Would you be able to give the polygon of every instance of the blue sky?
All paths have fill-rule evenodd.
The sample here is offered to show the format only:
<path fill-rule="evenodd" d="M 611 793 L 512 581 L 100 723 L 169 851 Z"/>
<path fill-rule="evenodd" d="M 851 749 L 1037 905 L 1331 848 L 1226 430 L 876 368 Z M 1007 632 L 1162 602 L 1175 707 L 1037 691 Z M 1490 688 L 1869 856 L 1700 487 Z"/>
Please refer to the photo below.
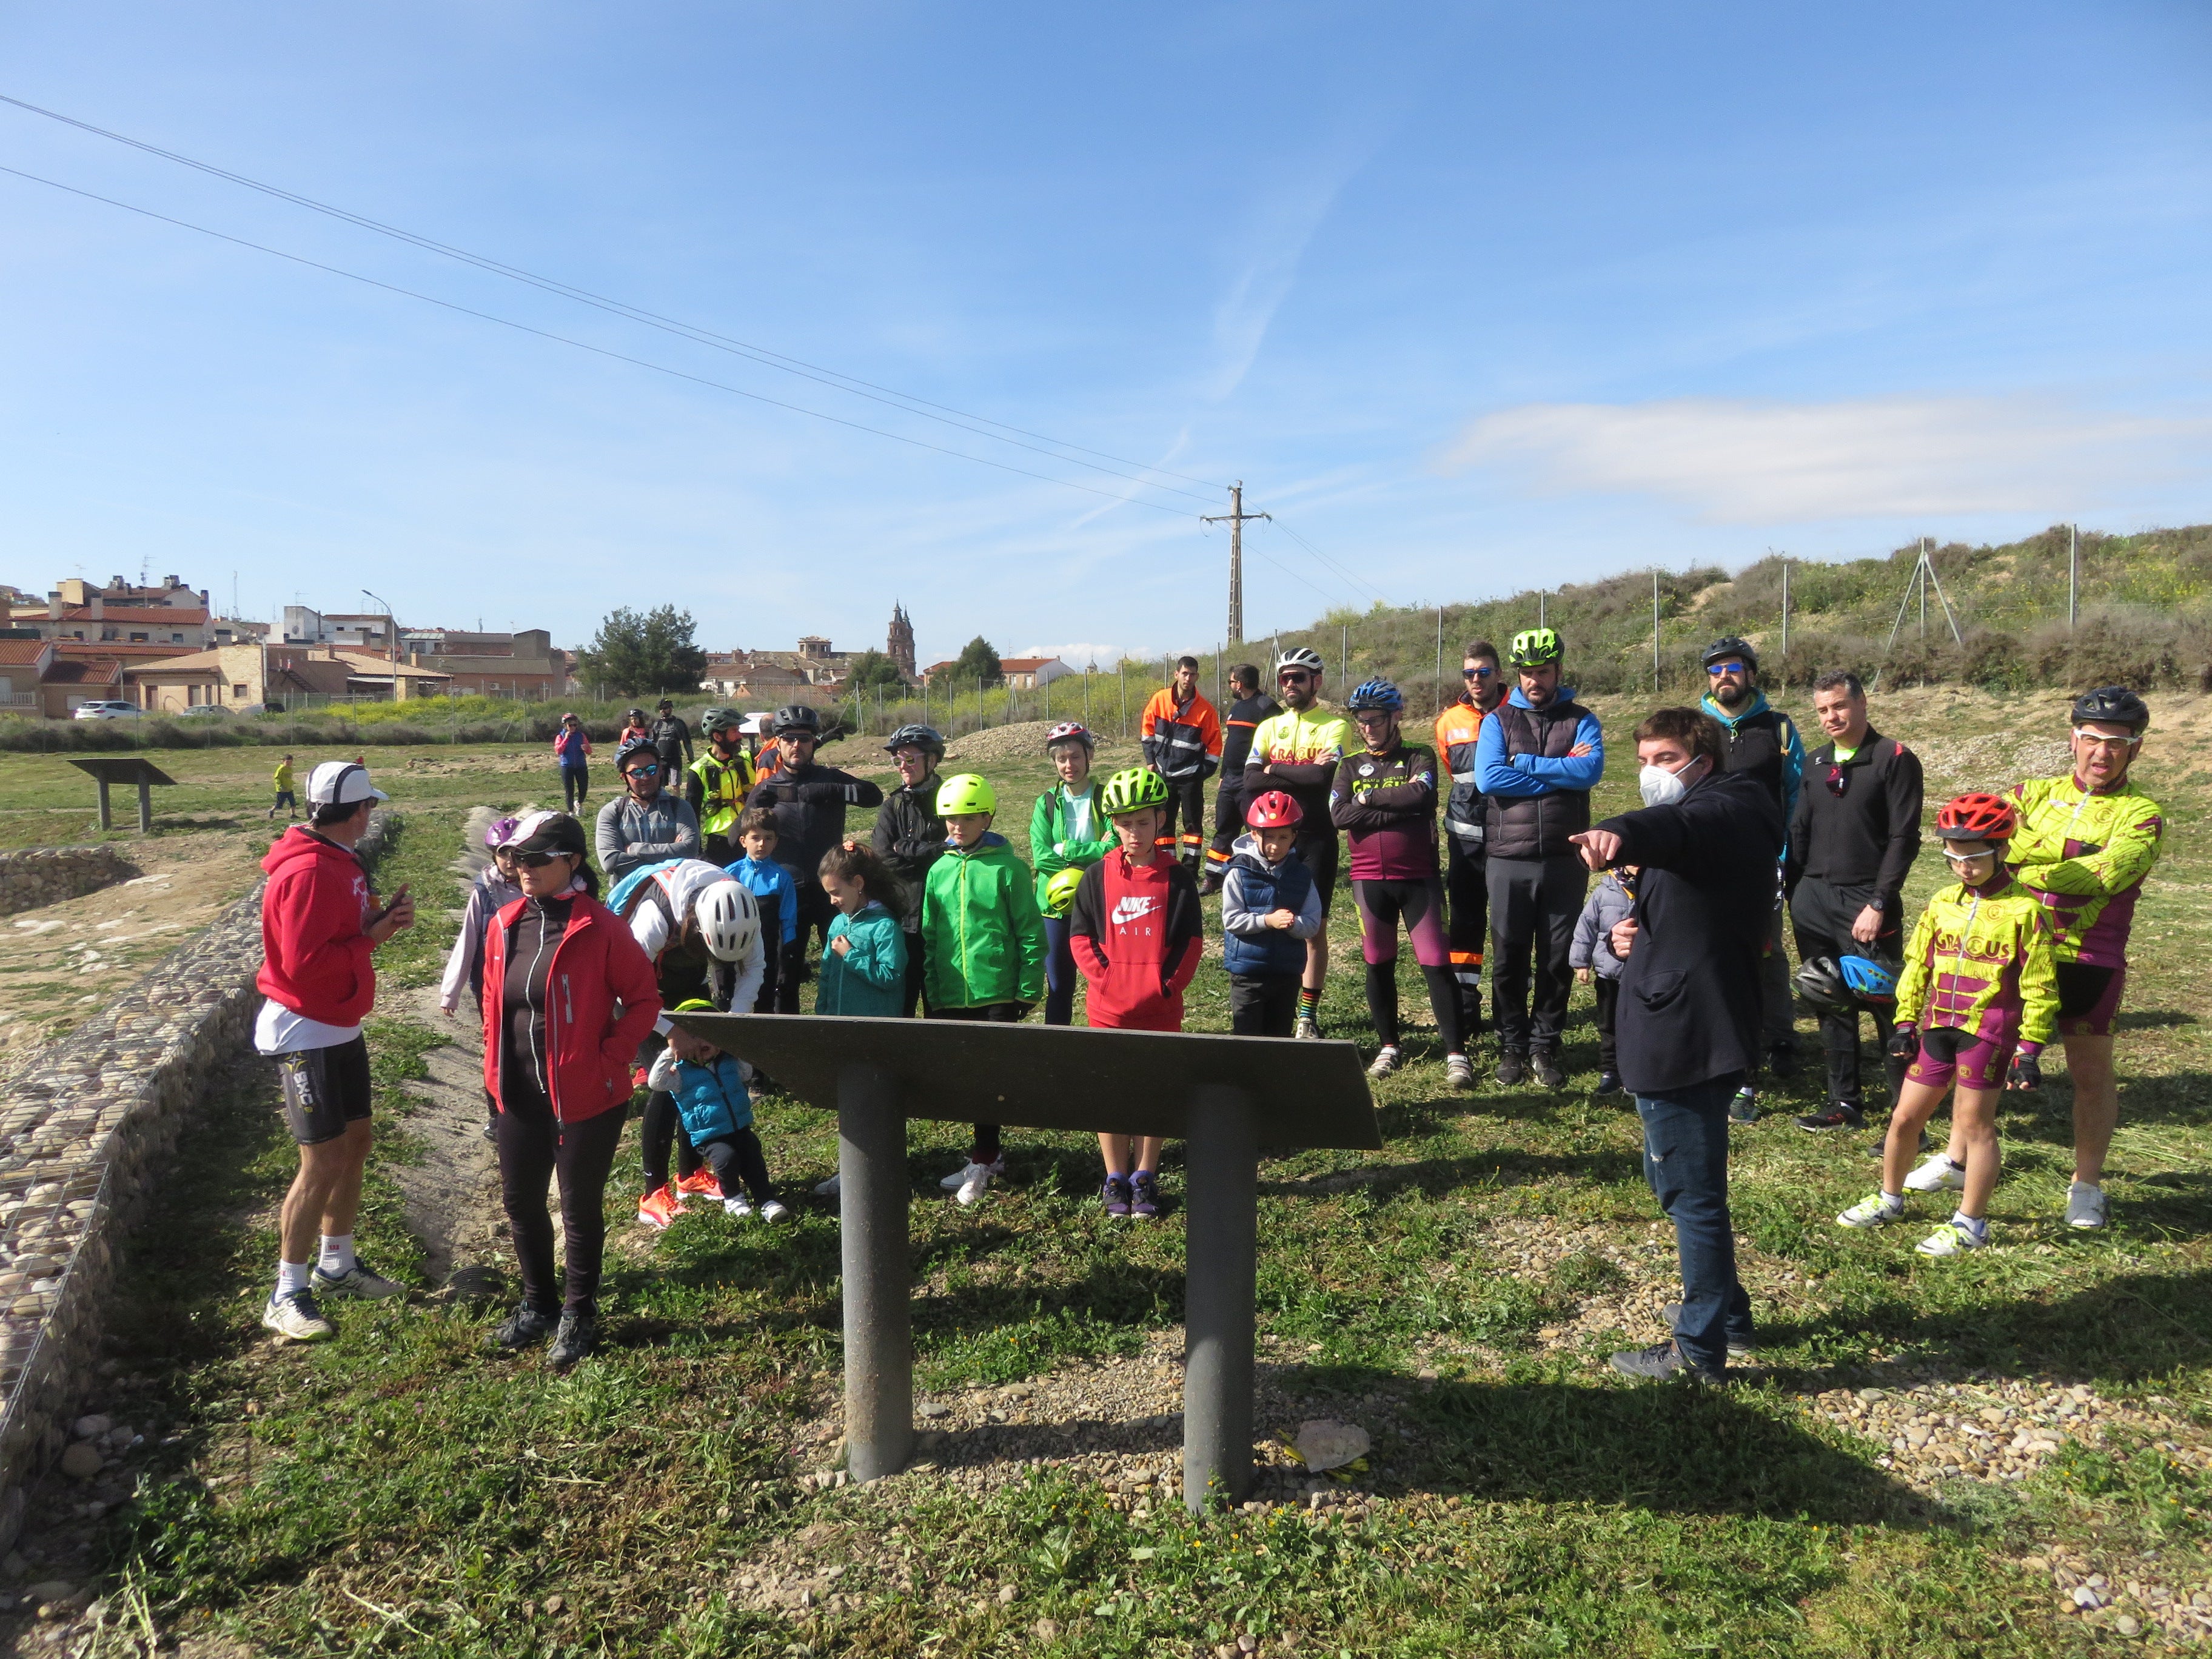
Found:
<path fill-rule="evenodd" d="M 62 575 L 176 572 L 261 616 L 293 598 L 349 610 L 373 587 L 409 623 L 543 626 L 574 642 L 615 603 L 685 605 L 709 646 L 878 642 L 895 596 L 913 612 L 926 660 L 981 632 L 1005 651 L 1193 648 L 1221 637 L 1226 538 L 1196 523 L 1232 478 L 1281 520 L 1248 537 L 1247 633 L 1303 624 L 1331 605 L 1471 598 L 1637 567 L 1878 552 L 1917 534 L 1996 540 L 2066 519 L 2115 530 L 2212 518 L 2212 14 L 2201 5 L 1322 7 L 662 6 L 39 7 L 0 3 L 0 92 L 635 305 L 915 397 L 1139 462 L 1200 501 L 994 442 L 524 287 L 2 106 L 0 163 L 672 369 L 1107 491 L 1097 495 L 955 459 L 533 337 L 0 173 L 0 579 L 42 591 Z"/>

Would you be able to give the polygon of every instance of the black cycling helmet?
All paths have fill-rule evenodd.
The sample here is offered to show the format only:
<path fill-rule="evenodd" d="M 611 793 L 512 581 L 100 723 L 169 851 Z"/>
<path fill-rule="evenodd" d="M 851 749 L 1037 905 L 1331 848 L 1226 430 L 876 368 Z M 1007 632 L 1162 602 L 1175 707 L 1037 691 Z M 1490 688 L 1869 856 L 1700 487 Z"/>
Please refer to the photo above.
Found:
<path fill-rule="evenodd" d="M 1793 985 L 1799 996 L 1817 1012 L 1838 1014 L 1856 1012 L 1856 1005 L 1836 961 L 1832 957 L 1820 956 L 1805 960 L 1792 977 Z"/>
<path fill-rule="evenodd" d="M 672 698 L 665 696 L 658 702 L 657 708 L 672 711 L 674 705 Z"/>
<path fill-rule="evenodd" d="M 2151 715 L 2145 702 L 2133 691 L 2119 685 L 2097 688 L 2081 695 L 2071 707 L 2071 722 L 2077 726 L 2087 724 L 2118 724 L 2139 732 L 2148 726 Z"/>
<path fill-rule="evenodd" d="M 818 711 L 811 706 L 804 704 L 792 704 L 777 710 L 774 723 L 775 734 L 781 736 L 787 732 L 803 732 L 818 736 L 821 730 L 821 718 Z"/>
<path fill-rule="evenodd" d="M 635 725 L 642 723 L 645 719 L 645 709 L 633 707 L 627 711 L 626 717 L 628 723 Z"/>
<path fill-rule="evenodd" d="M 630 759 L 641 756 L 651 757 L 658 764 L 659 758 L 659 750 L 649 738 L 641 736 L 631 738 L 619 745 L 615 756 L 615 767 L 618 776 L 625 770 Z"/>
<path fill-rule="evenodd" d="M 901 748 L 915 747 L 937 758 L 943 758 L 946 744 L 942 735 L 932 726 L 917 723 L 902 726 L 892 733 L 884 745 L 884 752 L 895 754 Z"/>
<path fill-rule="evenodd" d="M 1730 658 L 1741 658 L 1753 674 L 1759 671 L 1759 659 L 1756 649 L 1750 642 L 1738 636 L 1730 635 L 1717 639 L 1703 654 L 1702 665 L 1708 667 L 1715 662 Z"/>

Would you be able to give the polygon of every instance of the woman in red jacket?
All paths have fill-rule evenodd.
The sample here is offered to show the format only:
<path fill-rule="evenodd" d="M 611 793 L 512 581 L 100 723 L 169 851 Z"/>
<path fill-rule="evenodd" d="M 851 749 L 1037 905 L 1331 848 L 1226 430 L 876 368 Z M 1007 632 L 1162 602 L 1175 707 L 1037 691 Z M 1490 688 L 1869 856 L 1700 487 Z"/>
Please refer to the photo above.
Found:
<path fill-rule="evenodd" d="M 599 901 L 582 825 L 565 813 L 545 813 L 520 827 L 513 848 L 524 896 L 503 908 L 487 933 L 483 997 L 486 1086 L 499 1108 L 497 1144 L 504 1201 L 523 1283 L 522 1304 L 491 1339 L 495 1348 L 516 1352 L 552 1334 L 548 1364 L 564 1370 L 593 1350 L 605 1232 L 604 1194 L 627 1115 L 633 1056 L 660 1012 L 654 968 L 630 931 Z M 565 1296 L 556 1291 L 547 1181 L 556 1173 L 560 1182 L 566 1276 Z"/>

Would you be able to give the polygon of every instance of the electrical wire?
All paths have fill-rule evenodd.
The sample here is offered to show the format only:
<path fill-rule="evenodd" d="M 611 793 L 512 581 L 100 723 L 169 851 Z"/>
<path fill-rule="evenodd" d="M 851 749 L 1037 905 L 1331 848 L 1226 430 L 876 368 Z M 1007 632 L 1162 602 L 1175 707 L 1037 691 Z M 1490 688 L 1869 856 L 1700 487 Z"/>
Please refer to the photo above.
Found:
<path fill-rule="evenodd" d="M 1388 596 L 1347 569 L 1316 546 L 1298 532 L 1275 518 L 1268 521 L 1290 537 L 1326 568 L 1334 572 L 1351 586 L 1364 590 L 1376 599 L 1388 604 Z"/>
<path fill-rule="evenodd" d="M 1042 473 L 779 399 L 371 277 L 13 167 L 0 166 L 1 173 L 329 274 L 632 366 L 856 430 L 890 439 L 928 451 L 1182 518 L 1197 516 L 1154 501 Z"/>
<path fill-rule="evenodd" d="M 0 92 L 2 103 L 486 271 L 827 386 L 1004 443 L 1152 489 L 1210 501 L 1190 492 L 1058 453 L 1071 450 L 1225 493 L 1228 487 L 996 421 L 884 386 L 516 267 L 37 105 Z M 1054 447 L 1047 450 L 1002 434 L 1010 432 Z"/>

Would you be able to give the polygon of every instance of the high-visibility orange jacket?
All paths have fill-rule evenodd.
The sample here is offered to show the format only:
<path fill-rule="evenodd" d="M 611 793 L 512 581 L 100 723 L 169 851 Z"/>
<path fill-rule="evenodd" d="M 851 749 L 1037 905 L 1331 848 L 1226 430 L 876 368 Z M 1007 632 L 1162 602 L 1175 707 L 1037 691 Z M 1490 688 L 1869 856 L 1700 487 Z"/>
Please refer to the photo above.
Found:
<path fill-rule="evenodd" d="M 1434 729 L 1437 753 L 1452 779 L 1445 811 L 1445 828 L 1462 854 L 1473 856 L 1483 852 L 1485 832 L 1485 803 L 1476 781 L 1476 744 L 1486 714 L 1462 698 L 1451 704 L 1436 720 Z"/>
<path fill-rule="evenodd" d="M 1194 690 L 1188 702 L 1178 702 L 1171 686 L 1156 692 L 1143 710 L 1141 732 L 1146 759 L 1167 780 L 1176 782 L 1204 779 L 1217 769 L 1223 747 L 1223 732 L 1218 712 L 1201 695 Z"/>

